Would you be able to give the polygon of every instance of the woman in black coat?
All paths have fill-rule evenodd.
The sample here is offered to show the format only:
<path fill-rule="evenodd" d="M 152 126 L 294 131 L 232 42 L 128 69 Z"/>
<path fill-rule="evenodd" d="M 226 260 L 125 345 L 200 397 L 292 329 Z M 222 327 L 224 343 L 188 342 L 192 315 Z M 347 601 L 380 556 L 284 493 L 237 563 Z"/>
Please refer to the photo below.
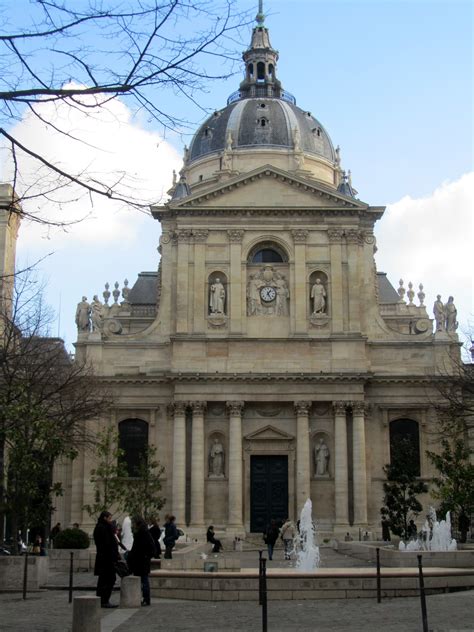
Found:
<path fill-rule="evenodd" d="M 207 530 L 206 537 L 207 542 L 211 543 L 213 546 L 212 552 L 215 553 L 219 553 L 222 548 L 223 548 L 220 540 L 216 539 L 213 525 L 210 525 Z"/>
<path fill-rule="evenodd" d="M 93 536 L 96 547 L 96 557 L 94 571 L 94 575 L 98 576 L 96 595 L 100 597 L 101 601 L 101 607 L 106 608 L 112 608 L 117 606 L 110 604 L 109 600 L 116 580 L 115 568 L 115 564 L 120 558 L 118 550 L 118 544 L 112 523 L 112 514 L 107 511 L 103 511 L 100 515 L 94 530 Z"/>
<path fill-rule="evenodd" d="M 133 575 L 141 577 L 142 597 L 142 606 L 150 606 L 150 594 L 149 575 L 151 568 L 151 560 L 154 556 L 156 552 L 155 544 L 145 521 L 140 517 L 133 518 L 134 538 L 132 547 L 127 557 L 127 563 Z"/>
<path fill-rule="evenodd" d="M 158 518 L 152 518 L 152 526 L 148 529 L 153 539 L 155 546 L 156 550 L 155 554 L 155 558 L 160 559 L 161 555 L 161 546 L 160 544 L 161 530 L 158 523 L 159 522 Z"/>

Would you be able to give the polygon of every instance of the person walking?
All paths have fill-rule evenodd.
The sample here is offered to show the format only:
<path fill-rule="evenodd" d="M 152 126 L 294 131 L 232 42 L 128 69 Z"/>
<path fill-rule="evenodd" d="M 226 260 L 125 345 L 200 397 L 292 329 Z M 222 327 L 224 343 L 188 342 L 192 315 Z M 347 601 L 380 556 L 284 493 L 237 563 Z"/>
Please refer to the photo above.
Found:
<path fill-rule="evenodd" d="M 118 543 L 112 523 L 112 514 L 107 511 L 103 511 L 100 515 L 94 529 L 93 536 L 96 547 L 96 556 L 94 570 L 94 575 L 98 577 L 96 594 L 101 600 L 101 608 L 115 608 L 117 606 L 110 603 L 110 597 L 116 580 L 115 565 L 120 558 L 118 550 Z"/>
<path fill-rule="evenodd" d="M 145 521 L 142 517 L 136 516 L 133 520 L 133 529 L 134 535 L 132 547 L 127 557 L 127 563 L 131 572 L 136 576 L 140 577 L 141 581 L 142 597 L 142 606 L 150 606 L 150 594 L 149 575 L 151 568 L 151 560 L 154 556 L 156 552 L 155 544 Z"/>
<path fill-rule="evenodd" d="M 154 542 L 156 551 L 154 557 L 160 560 L 162 551 L 161 548 L 160 539 L 162 531 L 159 525 L 159 521 L 158 517 L 153 517 L 151 521 L 153 525 L 149 529 L 151 535 Z"/>
<path fill-rule="evenodd" d="M 223 548 L 220 540 L 216 539 L 213 525 L 209 525 L 206 535 L 206 540 L 213 545 L 212 552 L 215 553 L 219 553 L 222 548 Z"/>
<path fill-rule="evenodd" d="M 279 530 L 276 521 L 273 519 L 271 519 L 270 523 L 266 530 L 264 534 L 264 541 L 267 545 L 269 560 L 272 560 L 274 547 L 279 535 Z"/>
<path fill-rule="evenodd" d="M 169 515 L 166 522 L 164 526 L 165 530 L 164 542 L 165 546 L 165 552 L 164 559 L 172 559 L 172 551 L 179 537 L 178 530 L 175 523 L 176 519 L 174 515 Z"/>

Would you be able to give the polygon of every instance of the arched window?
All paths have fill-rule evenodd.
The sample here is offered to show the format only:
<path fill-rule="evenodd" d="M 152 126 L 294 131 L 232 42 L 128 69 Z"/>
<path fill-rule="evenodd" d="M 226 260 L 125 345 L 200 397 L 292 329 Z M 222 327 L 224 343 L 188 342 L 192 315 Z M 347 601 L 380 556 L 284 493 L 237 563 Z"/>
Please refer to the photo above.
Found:
<path fill-rule="evenodd" d="M 258 62 L 257 65 L 257 81 L 264 81 L 265 79 L 265 66 L 264 62 Z"/>
<path fill-rule="evenodd" d="M 267 263 L 283 263 L 288 262 L 288 257 L 283 248 L 273 242 L 269 241 L 267 242 L 261 242 L 254 247 L 250 251 L 247 259 L 248 263 L 254 264 Z"/>
<path fill-rule="evenodd" d="M 401 449 L 410 452 L 410 460 L 413 464 L 414 474 L 420 477 L 420 456 L 419 433 L 418 423 L 410 419 L 403 418 L 395 420 L 390 423 L 390 456 L 392 464 L 397 450 Z"/>
<path fill-rule="evenodd" d="M 140 464 L 146 456 L 146 452 L 148 445 L 148 424 L 144 421 L 140 419 L 127 419 L 119 423 L 119 447 L 124 453 L 122 458 L 127 468 L 129 476 L 135 477 L 139 475 L 140 469 Z"/>

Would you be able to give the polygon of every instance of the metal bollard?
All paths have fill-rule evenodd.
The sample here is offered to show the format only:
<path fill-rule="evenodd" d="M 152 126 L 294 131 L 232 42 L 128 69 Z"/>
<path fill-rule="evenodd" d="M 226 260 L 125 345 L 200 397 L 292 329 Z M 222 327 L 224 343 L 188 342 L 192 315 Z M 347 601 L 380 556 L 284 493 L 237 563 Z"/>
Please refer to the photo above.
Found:
<path fill-rule="evenodd" d="M 380 559 L 380 548 L 376 547 L 376 556 L 377 578 L 377 603 L 381 603 L 381 580 Z"/>
<path fill-rule="evenodd" d="M 72 603 L 73 587 L 73 563 L 74 553 L 70 551 L 70 559 L 69 580 L 69 598 L 68 603 Z"/>
<path fill-rule="evenodd" d="M 23 600 L 26 600 L 27 594 L 28 569 L 28 552 L 26 549 L 24 556 L 24 562 L 23 583 Z"/>
<path fill-rule="evenodd" d="M 259 604 L 261 607 L 262 603 L 262 559 L 263 551 L 259 549 Z"/>
<path fill-rule="evenodd" d="M 423 572 L 422 565 L 422 555 L 417 555 L 418 563 L 419 575 L 420 595 L 422 618 L 423 632 L 429 632 L 427 614 L 426 601 Z"/>
<path fill-rule="evenodd" d="M 268 621 L 267 600 L 267 594 L 266 571 L 266 560 L 265 557 L 262 561 L 262 632 L 267 632 Z"/>

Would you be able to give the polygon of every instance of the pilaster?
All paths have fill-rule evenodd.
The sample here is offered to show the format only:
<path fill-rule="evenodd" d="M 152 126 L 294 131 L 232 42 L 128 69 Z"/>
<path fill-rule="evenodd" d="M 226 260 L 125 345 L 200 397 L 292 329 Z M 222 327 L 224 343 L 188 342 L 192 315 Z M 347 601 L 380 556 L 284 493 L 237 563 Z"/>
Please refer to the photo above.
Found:
<path fill-rule="evenodd" d="M 192 435 L 191 458 L 191 516 L 190 527 L 204 529 L 204 478 L 205 474 L 204 443 L 204 415 L 206 406 L 205 402 L 199 401 L 190 403 L 192 411 Z"/>
<path fill-rule="evenodd" d="M 348 253 L 348 273 L 349 277 L 348 281 L 349 309 L 349 330 L 352 332 L 360 332 L 360 306 L 362 290 L 360 280 L 360 270 L 362 251 L 362 237 L 360 231 L 353 229 L 346 231 L 346 237 Z"/>
<path fill-rule="evenodd" d="M 307 499 L 310 498 L 310 457 L 309 434 L 309 413 L 312 401 L 299 401 L 294 404 L 296 417 L 297 435 L 296 456 L 297 464 L 296 487 L 296 513 L 299 515 Z"/>
<path fill-rule="evenodd" d="M 339 530 L 346 529 L 348 524 L 348 473 L 347 440 L 346 402 L 334 402 L 335 428 L 334 434 L 335 438 L 335 529 Z"/>
<path fill-rule="evenodd" d="M 183 229 L 177 232 L 178 245 L 177 266 L 177 284 L 176 307 L 176 329 L 177 333 L 188 333 L 188 312 L 189 290 L 189 246 L 192 236 L 191 230 Z"/>
<path fill-rule="evenodd" d="M 367 477 L 365 427 L 365 412 L 366 408 L 364 402 L 355 402 L 352 404 L 353 416 L 353 488 L 354 510 L 354 524 L 358 526 L 367 526 Z"/>
<path fill-rule="evenodd" d="M 293 230 L 292 233 L 294 243 L 295 279 L 295 329 L 296 333 L 306 333 L 308 328 L 307 315 L 307 302 L 306 263 L 306 243 L 308 234 L 308 230 Z"/>
<path fill-rule="evenodd" d="M 244 401 L 228 401 L 227 406 L 229 417 L 229 512 L 228 527 L 233 530 L 243 531 L 243 477 L 242 430 L 242 414 L 244 406 Z"/>
<path fill-rule="evenodd" d="M 330 256 L 331 268 L 331 320 L 333 333 L 341 333 L 343 330 L 343 295 L 342 260 L 342 243 L 343 231 L 339 229 L 328 229 L 328 235 Z"/>
<path fill-rule="evenodd" d="M 186 435 L 185 428 L 186 410 L 187 404 L 184 402 L 176 402 L 170 407 L 170 411 L 173 415 L 173 449 L 172 484 L 172 510 L 176 518 L 178 524 L 185 524 L 186 488 Z"/>
<path fill-rule="evenodd" d="M 241 267 L 241 262 L 242 242 L 244 234 L 244 230 L 236 229 L 231 229 L 227 231 L 230 244 L 230 312 L 230 332 L 235 334 L 242 333 L 242 290 Z"/>
<path fill-rule="evenodd" d="M 205 333 L 205 317 L 207 313 L 207 297 L 205 293 L 206 284 L 205 271 L 205 263 L 206 243 L 209 230 L 193 230 L 194 250 L 194 297 L 193 314 L 194 322 L 193 331 L 196 333 Z"/>

